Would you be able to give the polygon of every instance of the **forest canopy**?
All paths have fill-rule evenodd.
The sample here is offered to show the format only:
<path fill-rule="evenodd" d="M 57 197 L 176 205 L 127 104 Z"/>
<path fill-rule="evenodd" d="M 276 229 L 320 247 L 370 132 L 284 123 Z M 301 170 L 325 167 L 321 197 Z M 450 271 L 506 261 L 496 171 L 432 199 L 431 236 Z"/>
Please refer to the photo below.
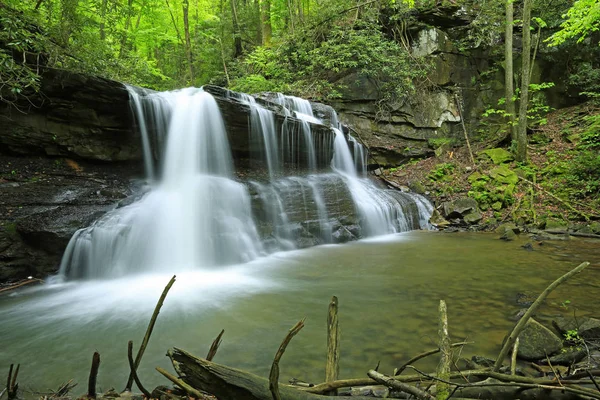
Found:
<path fill-rule="evenodd" d="M 449 10 L 467 10 L 471 19 L 462 45 L 473 47 L 500 43 L 502 37 L 505 0 L 487 0 L 480 2 L 459 0 L 144 0 L 0 0 L 0 74 L 2 100 L 10 101 L 21 93 L 37 89 L 39 66 L 84 72 L 159 90 L 211 83 L 246 92 L 282 91 L 316 99 L 334 98 L 339 96 L 335 82 L 352 70 L 379 82 L 382 101 L 391 101 L 401 95 L 411 94 L 425 78 L 430 67 L 428 61 L 412 55 L 408 29 L 418 12 L 434 8 Z M 549 40 L 555 45 L 588 37 L 598 29 L 600 18 L 599 0 L 579 0 L 574 3 L 558 0 L 549 5 L 534 2 L 534 16 L 555 34 Z"/>

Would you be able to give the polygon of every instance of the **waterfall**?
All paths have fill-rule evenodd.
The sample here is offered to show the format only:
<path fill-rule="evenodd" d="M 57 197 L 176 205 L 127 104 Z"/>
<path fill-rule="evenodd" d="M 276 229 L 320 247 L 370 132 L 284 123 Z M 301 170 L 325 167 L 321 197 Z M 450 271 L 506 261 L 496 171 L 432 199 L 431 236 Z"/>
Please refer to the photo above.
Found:
<path fill-rule="evenodd" d="M 288 109 L 276 118 L 275 113 L 257 102 L 252 96 L 231 92 L 226 95 L 249 108 L 248 141 L 248 158 L 266 164 L 269 173 L 266 181 L 241 181 L 236 171 L 223 118 L 215 97 L 205 89 L 191 88 L 161 93 L 129 88 L 132 109 L 141 138 L 149 190 L 128 205 L 116 207 L 87 228 L 77 231 L 69 243 L 60 265 L 60 275 L 69 279 L 111 278 L 131 274 L 160 271 L 174 272 L 246 262 L 272 252 L 428 227 L 428 221 L 432 208 L 427 200 L 417 195 L 382 189 L 364 176 L 366 155 L 364 147 L 353 138 L 343 134 L 334 111 L 331 129 L 322 126 L 321 120 L 315 117 L 309 101 L 279 94 L 275 101 Z M 283 164 L 308 167 L 310 175 L 281 176 Z M 324 160 L 329 160 L 330 170 L 318 171 Z M 320 126 L 320 135 L 312 131 Z"/>
<path fill-rule="evenodd" d="M 217 104 L 211 95 L 200 89 L 185 89 L 177 92 L 151 94 L 147 97 L 163 97 L 168 101 L 156 102 L 169 109 L 170 118 L 161 178 L 140 201 L 110 212 L 91 226 L 77 232 L 71 240 L 60 267 L 60 275 L 75 278 L 103 278 L 150 271 L 180 271 L 248 261 L 258 256 L 263 250 L 251 215 L 250 198 L 245 186 L 232 180 L 233 165 L 224 125 Z"/>

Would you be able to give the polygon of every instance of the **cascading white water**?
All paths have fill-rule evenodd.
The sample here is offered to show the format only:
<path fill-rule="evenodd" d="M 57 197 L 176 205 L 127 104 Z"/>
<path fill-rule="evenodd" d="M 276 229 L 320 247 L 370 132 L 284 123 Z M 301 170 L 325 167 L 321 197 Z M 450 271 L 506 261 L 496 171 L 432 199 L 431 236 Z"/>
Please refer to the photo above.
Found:
<path fill-rule="evenodd" d="M 354 167 L 358 174 L 362 176 L 366 175 L 366 162 L 367 158 L 365 149 L 353 136 L 349 135 L 349 140 L 352 144 L 353 151 Z"/>
<path fill-rule="evenodd" d="M 312 107 L 308 100 L 293 96 L 285 96 L 284 94 L 284 99 L 285 105 L 288 109 L 301 115 L 300 119 L 303 116 L 308 119 L 310 118 L 314 118 Z"/>
<path fill-rule="evenodd" d="M 396 197 L 392 196 L 385 191 L 377 187 L 368 179 L 358 177 L 355 163 L 343 133 L 338 129 L 333 128 L 336 134 L 334 145 L 334 157 L 332 163 L 332 167 L 345 179 L 356 206 L 361 216 L 361 224 L 367 236 L 373 236 L 410 230 L 411 226 L 407 213 L 403 212 L 401 202 L 409 200 L 404 197 L 401 201 Z M 413 197 L 409 194 L 402 194 L 407 197 Z"/>
<path fill-rule="evenodd" d="M 251 214 L 249 196 L 245 186 L 232 180 L 233 166 L 225 129 L 218 107 L 213 97 L 200 89 L 191 88 L 175 92 L 150 94 L 168 99 L 160 104 L 170 107 L 172 114 L 169 126 L 162 178 L 140 201 L 108 213 L 90 227 L 80 231 L 71 240 L 60 267 L 60 274 L 67 277 L 86 278 L 114 277 L 137 272 L 158 271 L 179 271 L 247 261 L 258 256 L 262 249 Z"/>
<path fill-rule="evenodd" d="M 257 103 L 253 97 L 241 94 L 231 95 L 250 107 L 250 146 L 262 150 L 256 157 L 267 163 L 270 178 L 269 182 L 255 182 L 247 186 L 234 180 L 234 167 L 224 123 L 215 99 L 202 89 L 190 88 L 172 92 L 156 93 L 130 91 L 135 114 L 141 134 L 150 188 L 138 201 L 110 212 L 90 226 L 77 232 L 69 243 L 60 268 L 61 275 L 68 278 L 105 278 L 152 271 L 175 272 L 248 261 L 269 252 L 426 227 L 431 208 L 427 201 L 414 195 L 381 190 L 363 176 L 365 155 L 363 147 L 351 137 L 353 155 L 343 132 L 332 126 L 333 135 L 321 135 L 318 141 L 313 140 L 312 125 L 321 121 L 314 117 L 309 101 L 286 96 L 282 100 L 294 113 L 294 121 L 284 120 L 278 136 L 274 114 Z M 317 157 L 330 157 L 334 173 L 278 178 L 283 161 L 300 165 L 301 158 L 311 171 L 316 171 Z M 161 166 L 155 175 L 154 156 L 158 156 Z M 359 220 L 347 214 L 357 212 Z M 334 111 L 331 121 L 338 121 Z M 152 149 L 153 144 L 165 149 Z"/>
<path fill-rule="evenodd" d="M 306 152 L 308 156 L 308 167 L 311 172 L 315 172 L 317 167 L 316 160 L 316 155 L 314 143 L 313 141 L 311 129 L 309 123 L 305 120 L 300 120 L 300 129 L 303 137 L 304 145 Z"/>
<path fill-rule="evenodd" d="M 272 178 L 280 172 L 279 150 L 279 145 L 277 141 L 277 137 L 274 114 L 257 103 L 255 98 L 247 94 L 240 93 L 236 96 L 250 107 L 250 124 L 251 146 L 254 151 L 258 150 L 261 155 L 261 159 L 266 162 L 270 178 Z"/>
<path fill-rule="evenodd" d="M 334 154 L 332 162 L 332 167 L 336 170 L 346 175 L 356 177 L 356 171 L 354 167 L 354 162 L 352 156 L 350 152 L 345 138 L 341 130 L 336 128 L 332 128 L 335 133 L 334 148 Z"/>

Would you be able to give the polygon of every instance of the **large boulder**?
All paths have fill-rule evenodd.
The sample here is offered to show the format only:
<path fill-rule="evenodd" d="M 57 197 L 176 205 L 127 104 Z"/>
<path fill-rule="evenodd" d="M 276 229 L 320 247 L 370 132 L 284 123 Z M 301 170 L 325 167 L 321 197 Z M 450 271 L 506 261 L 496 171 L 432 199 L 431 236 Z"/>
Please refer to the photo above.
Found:
<path fill-rule="evenodd" d="M 473 199 L 469 198 L 460 198 L 455 200 L 442 203 L 442 216 L 448 220 L 461 220 L 468 224 L 475 224 L 481 221 L 482 216 L 478 208 L 477 202 Z"/>
<path fill-rule="evenodd" d="M 527 323 L 524 329 L 519 336 L 519 345 L 517 354 L 519 358 L 532 361 L 543 359 L 556 353 L 564 347 L 561 339 L 551 331 L 538 322 L 531 318 Z"/>

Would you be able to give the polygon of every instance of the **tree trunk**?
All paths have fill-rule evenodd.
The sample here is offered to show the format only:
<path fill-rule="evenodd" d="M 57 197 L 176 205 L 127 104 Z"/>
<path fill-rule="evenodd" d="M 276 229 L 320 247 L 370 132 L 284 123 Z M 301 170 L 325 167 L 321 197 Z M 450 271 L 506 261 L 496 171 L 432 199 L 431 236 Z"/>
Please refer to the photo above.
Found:
<path fill-rule="evenodd" d="M 72 32 L 72 28 L 75 23 L 77 8 L 77 0 L 61 0 L 61 11 L 60 34 L 61 43 L 63 46 L 67 46 Z"/>
<path fill-rule="evenodd" d="M 243 50 L 242 49 L 241 33 L 239 25 L 239 19 L 238 21 L 237 11 L 236 0 L 230 0 L 232 15 L 233 30 L 234 38 L 234 53 L 233 55 L 235 59 L 242 55 Z"/>
<path fill-rule="evenodd" d="M 288 26 L 292 35 L 294 32 L 294 15 L 293 4 L 293 0 L 287 0 L 289 15 L 289 24 Z"/>
<path fill-rule="evenodd" d="M 107 0 L 102 0 L 101 8 L 100 11 L 100 15 L 101 21 L 99 25 L 99 31 L 100 39 L 104 41 L 105 39 L 105 20 L 106 16 Z"/>
<path fill-rule="evenodd" d="M 172 22 L 178 38 L 181 43 L 184 44 L 184 42 L 182 38 L 179 30 L 174 16 L 170 7 L 169 1 L 167 0 L 165 0 Z"/>
<path fill-rule="evenodd" d="M 146 4 L 146 0 L 142 0 L 142 4 L 141 4 L 139 12 L 137 18 L 135 26 L 135 31 L 137 31 L 139 27 L 143 11 Z"/>
<path fill-rule="evenodd" d="M 262 46 L 269 46 L 271 41 L 272 36 L 272 32 L 271 17 L 270 12 L 271 4 L 270 0 L 261 0 L 261 17 L 262 21 L 261 25 L 262 31 Z"/>
<path fill-rule="evenodd" d="M 190 77 L 189 82 L 192 83 L 194 79 L 193 66 L 192 53 L 190 33 L 189 26 L 189 0 L 182 0 L 183 18 L 184 25 L 185 47 L 187 59 Z"/>
<path fill-rule="evenodd" d="M 304 13 L 302 0 L 297 0 L 298 18 L 298 19 L 302 25 L 304 21 Z"/>
<path fill-rule="evenodd" d="M 516 117 L 515 113 L 514 92 L 513 78 L 514 74 L 513 61 L 513 15 L 514 11 L 513 0 L 506 0 L 506 15 L 505 38 L 505 100 L 506 111 L 509 115 L 509 121 L 512 141 L 517 142 L 517 128 L 515 123 Z"/>
<path fill-rule="evenodd" d="M 133 4 L 133 0 L 128 0 L 127 4 L 127 8 L 126 12 L 127 12 L 126 18 L 123 35 L 121 39 L 121 43 L 119 53 L 119 57 L 120 59 L 123 55 L 127 46 L 128 33 L 131 23 L 132 10 Z"/>
<path fill-rule="evenodd" d="M 532 0 L 525 0 L 523 8 L 523 27 L 522 40 L 523 44 L 522 55 L 521 85 L 519 115 L 519 120 L 517 134 L 516 159 L 519 162 L 525 162 L 527 158 L 527 119 L 528 97 L 528 90 L 529 88 L 531 40 L 530 27 Z"/>

